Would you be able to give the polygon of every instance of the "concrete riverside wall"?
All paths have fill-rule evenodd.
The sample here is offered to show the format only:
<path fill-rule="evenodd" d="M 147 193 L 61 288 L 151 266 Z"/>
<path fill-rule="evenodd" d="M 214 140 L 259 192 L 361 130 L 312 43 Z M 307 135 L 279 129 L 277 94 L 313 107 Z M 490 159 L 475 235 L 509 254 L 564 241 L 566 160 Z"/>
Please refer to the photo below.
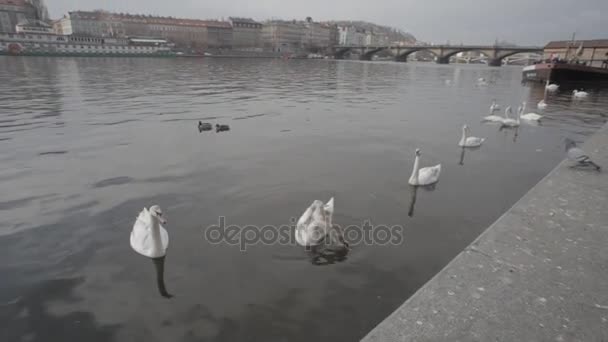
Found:
<path fill-rule="evenodd" d="M 583 148 L 596 162 L 605 168 L 601 172 L 572 169 L 568 160 L 561 163 L 441 271 L 364 338 L 365 342 L 386 341 L 608 341 L 608 123 L 584 144 Z"/>

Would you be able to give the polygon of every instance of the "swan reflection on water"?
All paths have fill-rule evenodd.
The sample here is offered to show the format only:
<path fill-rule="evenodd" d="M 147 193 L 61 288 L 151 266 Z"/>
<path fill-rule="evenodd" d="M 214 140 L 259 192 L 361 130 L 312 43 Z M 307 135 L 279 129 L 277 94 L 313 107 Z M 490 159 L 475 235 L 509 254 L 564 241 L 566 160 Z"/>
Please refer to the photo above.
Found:
<path fill-rule="evenodd" d="M 164 278 L 164 274 L 165 256 L 161 257 L 152 259 L 155 266 L 157 287 L 159 292 L 162 297 L 168 298 L 172 298 L 174 296 L 168 292 L 165 283 Z"/>
<path fill-rule="evenodd" d="M 417 200 L 417 193 L 419 188 L 421 188 L 429 192 L 435 191 L 438 184 L 438 182 L 430 185 L 424 186 L 411 186 L 410 184 L 410 193 L 411 197 L 410 200 L 410 204 L 408 212 L 408 217 L 413 217 L 414 215 L 414 211 Z"/>
<path fill-rule="evenodd" d="M 481 147 L 479 146 L 477 147 L 475 147 L 461 148 L 461 150 L 459 162 L 458 164 L 462 166 L 464 163 L 467 150 L 468 151 L 475 151 L 480 149 Z"/>
<path fill-rule="evenodd" d="M 320 266 L 329 265 L 345 261 L 351 249 L 349 243 L 344 238 L 344 234 L 342 228 L 334 224 L 329 230 L 323 241 L 319 245 L 306 247 L 305 251 L 313 265 Z"/>
<path fill-rule="evenodd" d="M 410 186 L 411 199 L 408 214 L 409 217 L 413 217 L 414 214 L 414 210 L 416 202 L 417 196 L 418 187 L 414 186 Z"/>
<path fill-rule="evenodd" d="M 499 131 L 505 131 L 505 136 L 508 135 L 509 130 L 514 132 L 513 141 L 515 144 L 517 141 L 517 139 L 519 135 L 519 127 L 515 127 L 501 126 L 499 129 Z"/>
<path fill-rule="evenodd" d="M 461 148 L 461 152 L 460 156 L 459 165 L 464 165 L 464 158 L 466 153 L 466 149 L 465 148 Z"/>

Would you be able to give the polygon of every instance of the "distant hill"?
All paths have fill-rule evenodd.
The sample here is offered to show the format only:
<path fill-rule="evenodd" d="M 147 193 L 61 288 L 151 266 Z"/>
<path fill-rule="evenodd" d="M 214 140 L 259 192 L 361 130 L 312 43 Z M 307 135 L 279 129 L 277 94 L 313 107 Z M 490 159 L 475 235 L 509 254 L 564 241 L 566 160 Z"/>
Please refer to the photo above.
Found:
<path fill-rule="evenodd" d="M 416 38 L 411 34 L 399 29 L 387 26 L 372 23 L 363 21 L 332 21 L 332 23 L 342 26 L 347 26 L 351 25 L 364 30 L 370 30 L 378 34 L 386 34 L 390 41 L 406 41 L 412 44 L 416 42 Z"/>

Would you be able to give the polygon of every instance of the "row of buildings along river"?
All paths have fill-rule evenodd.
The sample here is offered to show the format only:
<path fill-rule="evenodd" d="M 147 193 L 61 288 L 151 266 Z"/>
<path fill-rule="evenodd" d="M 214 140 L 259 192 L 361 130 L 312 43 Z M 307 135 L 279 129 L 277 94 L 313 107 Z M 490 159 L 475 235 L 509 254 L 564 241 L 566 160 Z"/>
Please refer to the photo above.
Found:
<path fill-rule="evenodd" d="M 162 38 L 172 43 L 178 51 L 199 53 L 210 51 L 252 51 L 286 53 L 322 53 L 335 46 L 373 46 L 393 44 L 411 44 L 415 42 L 413 37 L 389 28 L 367 23 L 337 22 L 316 22 L 310 17 L 303 20 L 270 20 L 259 22 L 249 18 L 230 17 L 226 20 L 207 20 L 109 12 L 101 10 L 91 11 L 71 11 L 58 20 L 49 20 L 41 12 L 39 3 L 29 0 L 0 0 L 0 32 L 9 33 L 16 32 L 20 23 L 37 20 L 41 26 L 48 25 L 46 31 L 59 35 L 70 35 L 82 37 L 113 38 L 118 39 L 130 37 Z"/>

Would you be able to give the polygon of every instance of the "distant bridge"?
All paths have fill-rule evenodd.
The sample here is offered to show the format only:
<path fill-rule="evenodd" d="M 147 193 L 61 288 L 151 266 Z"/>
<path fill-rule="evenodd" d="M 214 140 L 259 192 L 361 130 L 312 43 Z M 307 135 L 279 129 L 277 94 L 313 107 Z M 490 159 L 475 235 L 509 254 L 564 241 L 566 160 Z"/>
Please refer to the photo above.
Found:
<path fill-rule="evenodd" d="M 338 59 L 342 59 L 349 53 L 354 51 L 360 53 L 360 60 L 371 60 L 374 55 L 382 51 L 387 50 L 391 52 L 395 57 L 395 61 L 405 62 L 410 54 L 420 51 L 428 51 L 435 55 L 437 64 L 448 64 L 451 57 L 461 52 L 476 51 L 488 57 L 488 65 L 493 66 L 501 66 L 504 58 L 520 53 L 542 53 L 544 48 L 535 46 L 521 47 L 504 47 L 493 45 L 413 45 L 411 46 L 339 46 L 334 48 L 334 58 Z"/>

